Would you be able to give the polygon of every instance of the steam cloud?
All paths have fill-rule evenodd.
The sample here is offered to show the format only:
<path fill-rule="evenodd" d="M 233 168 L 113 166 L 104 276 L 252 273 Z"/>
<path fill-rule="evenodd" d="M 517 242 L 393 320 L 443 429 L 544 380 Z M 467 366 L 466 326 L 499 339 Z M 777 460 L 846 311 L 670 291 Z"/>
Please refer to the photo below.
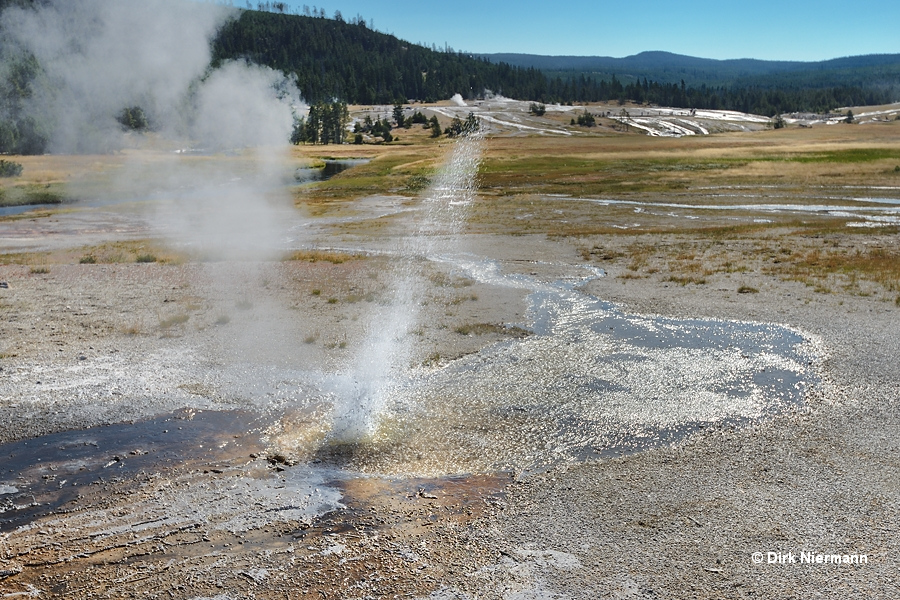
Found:
<path fill-rule="evenodd" d="M 155 196 L 171 201 L 153 215 L 154 222 L 179 242 L 189 240 L 218 255 L 260 256 L 259 249 L 279 237 L 275 229 L 280 218 L 273 210 L 273 195 L 283 183 L 288 145 L 294 114 L 305 111 L 294 83 L 270 68 L 233 61 L 211 70 L 211 41 L 221 26 L 239 14 L 233 8 L 184 0 L 46 0 L 31 8 L 8 7 L 0 16 L 3 61 L 0 70 L 9 72 L 12 64 L 32 55 L 41 67 L 32 85 L 34 94 L 20 108 L 48 135 L 48 149 L 55 153 L 104 153 L 141 145 L 157 148 L 197 148 L 208 152 L 241 151 L 240 161 L 209 161 L 202 165 L 194 158 L 169 152 L 163 157 L 136 156 L 118 183 L 136 198 Z M 129 106 L 142 108 L 154 132 L 148 137 L 125 131 L 117 119 Z"/>
<path fill-rule="evenodd" d="M 209 344 L 209 352 L 242 365 L 267 361 L 273 355 L 304 359 L 299 336 L 288 324 L 287 308 L 260 292 L 276 265 L 264 262 L 276 256 L 295 215 L 288 186 L 294 168 L 288 148 L 294 115 L 305 111 L 294 83 L 270 68 L 233 61 L 211 68 L 211 41 L 222 26 L 239 13 L 233 8 L 185 0 L 41 0 L 32 8 L 9 7 L 0 14 L 0 76 L 10 72 L 15 64 L 32 55 L 41 66 L 33 83 L 33 94 L 20 108 L 49 135 L 48 150 L 55 153 L 104 153 L 122 150 L 125 164 L 102 193 L 116 193 L 116 200 L 134 200 L 152 231 L 207 258 L 226 261 L 199 267 L 194 293 L 201 293 L 226 316 L 239 300 L 251 305 Z M 125 108 L 142 107 L 151 125 L 147 134 L 125 131 L 117 119 Z"/>
<path fill-rule="evenodd" d="M 465 101 L 459 93 L 457 93 L 452 96 L 450 100 L 454 105 L 462 107 L 466 107 L 467 105 Z"/>
<path fill-rule="evenodd" d="M 39 9 L 7 8 L 0 19 L 5 72 L 11 62 L 30 54 L 36 58 L 42 70 L 34 85 L 34 94 L 22 108 L 50 135 L 49 150 L 57 153 L 106 152 L 121 148 L 127 141 L 116 118 L 125 107 L 141 106 L 155 129 L 167 137 L 186 137 L 205 147 L 241 146 L 285 142 L 291 131 L 291 102 L 299 103 L 299 96 L 280 74 L 266 68 L 231 64 L 209 74 L 210 42 L 220 27 L 238 13 L 232 8 L 183 0 L 54 0 L 40 4 Z M 281 87 L 281 101 L 273 96 L 272 88 Z"/>
<path fill-rule="evenodd" d="M 296 92 L 281 74 L 266 67 L 252 66 L 231 61 L 211 74 L 203 83 L 196 95 L 195 112 L 192 130 L 194 139 L 202 140 L 209 146 L 216 149 L 226 149 L 253 146 L 285 146 L 289 137 L 293 122 L 290 107 L 299 103 Z M 281 100 L 272 95 L 275 89 L 284 95 Z"/>

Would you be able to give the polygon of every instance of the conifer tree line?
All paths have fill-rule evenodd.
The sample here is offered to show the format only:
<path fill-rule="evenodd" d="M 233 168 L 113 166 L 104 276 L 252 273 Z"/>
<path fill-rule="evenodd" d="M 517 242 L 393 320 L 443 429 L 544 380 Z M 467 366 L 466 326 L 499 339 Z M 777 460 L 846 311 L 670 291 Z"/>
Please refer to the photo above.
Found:
<path fill-rule="evenodd" d="M 549 82 L 548 102 L 602 102 L 615 101 L 683 108 L 731 110 L 768 116 L 792 112 L 827 112 L 842 106 L 853 106 L 887 104 L 900 99 L 900 82 L 895 86 L 873 86 L 866 88 L 857 86 L 793 87 L 786 85 L 779 87 L 770 87 L 759 85 L 708 86 L 704 84 L 696 87 L 688 86 L 683 80 L 679 83 L 659 83 L 645 79 L 624 85 L 614 75 L 608 80 L 600 80 L 581 74 L 566 80 L 558 77 Z"/>
<path fill-rule="evenodd" d="M 420 111 L 416 110 L 411 116 L 405 116 L 405 110 L 403 104 L 399 103 L 394 106 L 392 115 L 394 124 L 386 118 L 378 118 L 374 120 L 368 115 L 361 121 L 356 121 L 353 130 L 355 144 L 361 144 L 365 142 L 364 133 L 378 142 L 377 138 L 381 138 L 381 142 L 391 142 L 396 138 L 392 132 L 395 127 L 409 129 L 418 124 L 424 129 L 430 131 L 432 139 L 445 135 L 449 137 L 454 137 L 479 131 L 480 125 L 473 113 L 469 113 L 467 119 L 463 121 L 457 117 L 453 118 L 449 126 L 442 129 L 437 116 L 433 115 L 429 118 Z"/>
<path fill-rule="evenodd" d="M 290 141 L 295 144 L 303 143 L 322 144 L 341 144 L 345 141 L 349 119 L 349 111 L 346 103 L 336 102 L 320 102 L 310 106 L 307 117 L 295 116 L 294 128 Z"/>
<path fill-rule="evenodd" d="M 0 79 L 0 153 L 29 155 L 43 153 L 49 137 L 46 124 L 41 122 L 29 113 L 28 104 L 33 94 L 33 82 L 40 71 L 40 66 L 34 56 L 26 56 L 7 65 L 7 77 Z"/>

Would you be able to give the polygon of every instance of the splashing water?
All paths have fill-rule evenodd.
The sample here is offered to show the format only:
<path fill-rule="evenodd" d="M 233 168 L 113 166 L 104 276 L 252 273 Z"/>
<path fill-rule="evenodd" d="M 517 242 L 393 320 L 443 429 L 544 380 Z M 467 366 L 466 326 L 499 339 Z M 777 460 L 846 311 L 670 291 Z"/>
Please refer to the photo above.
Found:
<path fill-rule="evenodd" d="M 398 387 L 404 386 L 409 379 L 410 346 L 406 338 L 416 325 L 425 288 L 418 259 L 451 250 L 458 244 L 458 236 L 466 220 L 469 206 L 474 198 L 477 172 L 481 157 L 483 134 L 477 131 L 458 138 L 441 172 L 424 195 L 422 202 L 423 216 L 414 232 L 400 240 L 396 249 L 397 258 L 391 277 L 392 299 L 384 306 L 378 307 L 367 325 L 366 340 L 352 363 L 352 376 L 340 378 L 334 385 L 334 420 L 331 438 L 338 442 L 353 442 L 372 437 L 387 400 Z"/>

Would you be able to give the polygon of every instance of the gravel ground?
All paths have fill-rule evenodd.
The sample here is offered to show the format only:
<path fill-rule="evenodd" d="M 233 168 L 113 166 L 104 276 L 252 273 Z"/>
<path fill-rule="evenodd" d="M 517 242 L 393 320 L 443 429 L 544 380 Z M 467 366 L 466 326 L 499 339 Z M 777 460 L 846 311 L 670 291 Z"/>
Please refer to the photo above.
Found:
<path fill-rule="evenodd" d="M 898 540 L 900 505 L 900 424 L 897 409 L 900 398 L 898 308 L 891 303 L 837 293 L 825 296 L 810 294 L 802 284 L 746 275 L 743 279 L 762 290 L 757 294 L 735 294 L 736 285 L 721 278 L 700 290 L 648 280 L 603 279 L 590 284 L 591 291 L 641 313 L 774 321 L 795 326 L 822 339 L 828 354 L 823 366 L 823 384 L 806 409 L 740 430 L 718 429 L 696 436 L 675 447 L 654 449 L 624 458 L 568 466 L 514 483 L 509 489 L 508 506 L 491 520 L 491 542 L 503 558 L 480 574 L 489 592 L 475 593 L 472 584 L 460 584 L 473 597 L 556 598 L 894 598 L 900 595 Z M 868 564 L 800 564 L 800 552 L 867 556 Z M 770 551 L 787 556 L 784 563 L 769 564 Z M 763 564 L 754 564 L 755 552 L 763 552 Z M 728 285 L 728 292 L 714 291 Z"/>

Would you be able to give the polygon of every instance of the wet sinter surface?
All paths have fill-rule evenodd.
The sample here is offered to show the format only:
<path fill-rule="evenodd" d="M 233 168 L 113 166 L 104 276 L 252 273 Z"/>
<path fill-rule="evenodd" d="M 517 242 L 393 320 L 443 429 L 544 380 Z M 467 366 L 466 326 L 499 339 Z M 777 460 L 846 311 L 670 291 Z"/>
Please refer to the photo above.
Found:
<path fill-rule="evenodd" d="M 815 346 L 798 332 L 780 325 L 699 319 L 677 319 L 631 314 L 577 289 L 600 274 L 591 270 L 584 278 L 546 283 L 522 274 L 505 275 L 495 262 L 456 257 L 454 263 L 478 280 L 529 289 L 529 323 L 515 324 L 533 329 L 533 336 L 502 342 L 438 370 L 422 373 L 394 388 L 386 419 L 395 429 L 383 428 L 391 446 L 408 446 L 416 452 L 415 468 L 427 471 L 528 471 L 566 462 L 646 448 L 676 440 L 699 427 L 727 423 L 734 424 L 765 418 L 801 404 L 807 391 L 817 383 Z M 391 468 L 391 456 L 372 457 L 372 468 Z"/>

